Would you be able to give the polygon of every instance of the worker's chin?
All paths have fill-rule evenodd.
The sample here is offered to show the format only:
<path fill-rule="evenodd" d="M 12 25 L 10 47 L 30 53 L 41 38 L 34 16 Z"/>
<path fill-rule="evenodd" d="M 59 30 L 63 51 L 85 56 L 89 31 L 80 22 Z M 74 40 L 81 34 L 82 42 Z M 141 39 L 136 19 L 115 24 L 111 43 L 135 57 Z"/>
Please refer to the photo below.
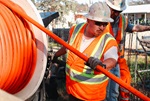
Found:
<path fill-rule="evenodd" d="M 98 30 L 95 34 L 95 37 L 99 36 L 103 31 L 102 30 Z"/>
<path fill-rule="evenodd" d="M 117 16 L 112 16 L 110 17 L 114 20 L 116 20 Z"/>
<path fill-rule="evenodd" d="M 97 37 L 101 34 L 99 33 L 97 33 L 93 36 Z"/>

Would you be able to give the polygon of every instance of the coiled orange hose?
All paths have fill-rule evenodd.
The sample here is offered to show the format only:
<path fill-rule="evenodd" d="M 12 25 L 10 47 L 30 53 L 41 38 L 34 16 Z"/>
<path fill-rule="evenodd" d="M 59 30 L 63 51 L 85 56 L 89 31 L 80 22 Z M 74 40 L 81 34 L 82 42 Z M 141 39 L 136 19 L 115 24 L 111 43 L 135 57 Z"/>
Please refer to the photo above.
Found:
<path fill-rule="evenodd" d="M 23 12 L 19 10 L 21 9 L 17 9 L 16 5 L 8 0 L 9 1 L 0 0 L 0 4 L 1 3 L 8 6 L 9 7 L 18 14 L 23 17 L 30 22 L 43 31 L 48 35 L 54 39 L 59 43 L 61 44 L 74 53 L 81 58 L 86 61 L 88 60 L 88 57 L 87 57 L 78 51 L 74 48 L 67 44 L 67 43 L 57 36 L 50 31 L 45 28 L 37 22 L 24 13 L 21 13 Z M 120 85 L 128 90 L 132 93 L 140 98 L 145 101 L 150 101 L 150 98 L 146 96 L 131 86 L 125 83 L 120 79 L 115 76 L 100 66 L 98 64 L 97 68 L 103 73 L 111 79 L 113 80 Z M 1 45 L 0 48 L 2 47 Z M 1 49 L 0 51 L 1 53 Z"/>
<path fill-rule="evenodd" d="M 14 12 L 12 11 L 7 7 L 0 3 L 0 47 L 0 89 L 2 89 L 12 94 L 16 93 L 26 86 L 33 74 L 35 69 L 37 53 L 35 39 L 34 34 L 33 34 L 31 25 L 23 18 Z M 15 6 L 18 7 L 16 8 L 21 10 L 25 13 L 19 6 Z"/>

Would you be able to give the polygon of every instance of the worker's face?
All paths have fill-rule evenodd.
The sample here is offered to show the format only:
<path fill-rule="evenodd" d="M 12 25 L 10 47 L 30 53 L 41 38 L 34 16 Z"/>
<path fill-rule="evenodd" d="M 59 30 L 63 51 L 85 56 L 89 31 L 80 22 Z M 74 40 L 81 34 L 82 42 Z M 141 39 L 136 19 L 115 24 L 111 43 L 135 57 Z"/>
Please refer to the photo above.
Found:
<path fill-rule="evenodd" d="M 118 11 L 111 8 L 110 7 L 111 13 L 111 18 L 114 20 L 117 18 L 122 11 Z"/>
<path fill-rule="evenodd" d="M 88 28 L 90 33 L 94 35 L 92 36 L 96 36 L 96 37 L 100 35 L 105 29 L 108 24 L 108 22 L 101 22 L 92 20 L 88 20 Z"/>

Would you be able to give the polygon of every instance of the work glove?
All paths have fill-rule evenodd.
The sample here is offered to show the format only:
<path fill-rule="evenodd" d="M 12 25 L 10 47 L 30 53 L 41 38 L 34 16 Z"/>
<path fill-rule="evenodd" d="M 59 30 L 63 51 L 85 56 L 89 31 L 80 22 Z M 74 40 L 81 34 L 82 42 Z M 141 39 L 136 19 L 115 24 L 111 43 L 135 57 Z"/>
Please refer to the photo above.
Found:
<path fill-rule="evenodd" d="M 55 55 L 52 60 L 52 63 L 57 63 L 58 59 L 57 55 L 56 57 Z"/>
<path fill-rule="evenodd" d="M 90 69 L 94 69 L 92 70 L 96 69 L 97 64 L 98 65 L 102 65 L 100 66 L 106 67 L 98 58 L 90 57 L 87 62 L 86 65 L 90 67 L 92 68 Z"/>

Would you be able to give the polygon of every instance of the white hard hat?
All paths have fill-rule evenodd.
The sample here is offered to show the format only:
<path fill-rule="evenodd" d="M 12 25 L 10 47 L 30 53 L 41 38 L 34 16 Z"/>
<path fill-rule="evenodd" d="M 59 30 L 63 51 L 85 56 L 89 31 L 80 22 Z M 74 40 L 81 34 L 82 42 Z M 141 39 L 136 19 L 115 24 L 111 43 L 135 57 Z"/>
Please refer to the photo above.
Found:
<path fill-rule="evenodd" d="M 106 0 L 106 3 L 113 9 L 118 11 L 122 11 L 126 9 L 126 5 L 125 0 Z"/>
<path fill-rule="evenodd" d="M 89 9 L 88 15 L 87 13 L 85 16 L 86 17 L 89 19 L 102 22 L 111 22 L 115 21 L 111 18 L 110 17 L 110 13 L 111 15 L 110 10 L 106 3 L 104 2 L 94 2 L 96 3 L 92 4 L 90 8 Z"/>

